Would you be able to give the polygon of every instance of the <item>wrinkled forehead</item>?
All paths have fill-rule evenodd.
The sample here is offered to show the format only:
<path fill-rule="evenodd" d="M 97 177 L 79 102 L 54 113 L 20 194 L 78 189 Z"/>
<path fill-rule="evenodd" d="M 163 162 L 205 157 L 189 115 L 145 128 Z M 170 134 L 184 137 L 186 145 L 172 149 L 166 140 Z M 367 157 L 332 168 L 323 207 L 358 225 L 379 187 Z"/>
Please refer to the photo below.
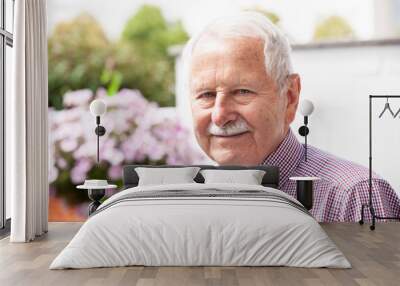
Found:
<path fill-rule="evenodd" d="M 254 37 L 239 36 L 233 37 L 218 37 L 209 34 L 201 37 L 197 42 L 193 49 L 190 68 L 190 83 L 191 89 L 203 85 L 205 81 L 214 81 L 214 84 L 221 81 L 225 84 L 242 84 L 247 82 L 260 80 L 267 75 L 265 64 L 264 51 L 264 40 L 260 38 Z"/>

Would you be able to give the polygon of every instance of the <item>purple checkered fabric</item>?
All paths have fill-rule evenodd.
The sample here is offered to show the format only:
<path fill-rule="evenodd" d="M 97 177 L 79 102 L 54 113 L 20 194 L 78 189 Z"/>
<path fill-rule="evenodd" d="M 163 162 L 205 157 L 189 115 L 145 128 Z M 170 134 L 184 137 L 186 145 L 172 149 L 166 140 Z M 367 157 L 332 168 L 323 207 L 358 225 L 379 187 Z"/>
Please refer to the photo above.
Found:
<path fill-rule="evenodd" d="M 361 217 L 361 205 L 368 202 L 369 184 L 369 170 L 361 165 L 345 160 L 311 146 L 308 146 L 307 153 L 307 163 L 304 159 L 305 148 L 297 139 L 290 129 L 288 134 L 275 151 L 264 160 L 263 164 L 278 166 L 280 170 L 280 178 L 279 189 L 296 198 L 296 182 L 288 179 L 293 176 L 315 176 L 322 179 L 314 182 L 314 202 L 313 207 L 310 212 L 319 222 L 346 221 L 358 221 Z M 400 199 L 388 182 L 373 172 L 372 183 L 372 201 L 376 215 L 381 216 L 400 217 Z M 365 209 L 365 220 L 370 220 L 370 216 L 369 210 Z"/>

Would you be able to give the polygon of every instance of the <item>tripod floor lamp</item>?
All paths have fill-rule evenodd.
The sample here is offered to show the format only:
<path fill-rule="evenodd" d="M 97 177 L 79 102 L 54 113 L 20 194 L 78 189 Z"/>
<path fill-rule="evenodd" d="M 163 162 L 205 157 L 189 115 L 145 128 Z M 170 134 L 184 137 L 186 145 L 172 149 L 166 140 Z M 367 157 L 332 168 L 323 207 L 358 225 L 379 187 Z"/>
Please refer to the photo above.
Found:
<path fill-rule="evenodd" d="M 400 95 L 370 95 L 369 98 L 369 199 L 368 203 L 361 206 L 361 220 L 358 222 L 362 225 L 364 222 L 364 212 L 365 208 L 369 209 L 371 216 L 372 220 L 372 224 L 370 225 L 370 229 L 374 231 L 375 227 L 376 219 L 387 219 L 400 220 L 400 217 L 384 217 L 376 215 L 372 200 L 372 189 L 373 191 L 372 184 L 372 105 L 373 99 L 386 99 L 387 101 L 385 105 L 384 109 L 380 115 L 379 118 L 383 116 L 386 111 L 390 113 L 395 119 L 400 111 L 394 113 L 391 109 L 388 100 L 390 98 L 400 98 Z"/>

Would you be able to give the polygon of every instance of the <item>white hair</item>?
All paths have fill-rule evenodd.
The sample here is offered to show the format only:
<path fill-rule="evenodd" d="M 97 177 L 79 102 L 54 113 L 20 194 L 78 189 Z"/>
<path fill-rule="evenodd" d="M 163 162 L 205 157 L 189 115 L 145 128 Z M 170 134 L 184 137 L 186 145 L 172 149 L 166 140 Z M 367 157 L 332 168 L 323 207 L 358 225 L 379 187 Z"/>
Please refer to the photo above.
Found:
<path fill-rule="evenodd" d="M 241 12 L 234 15 L 222 17 L 215 20 L 209 24 L 202 30 L 191 38 L 186 45 L 183 51 L 182 59 L 183 65 L 183 82 L 186 93 L 190 94 L 190 73 L 192 54 L 195 47 L 202 36 L 209 35 L 219 38 L 224 38 L 247 37 L 262 39 L 264 42 L 264 54 L 266 71 L 270 75 L 277 85 L 280 94 L 286 92 L 287 88 L 287 78 L 293 71 L 290 53 L 291 49 L 289 42 L 285 35 L 267 17 L 260 13 L 256 12 Z"/>

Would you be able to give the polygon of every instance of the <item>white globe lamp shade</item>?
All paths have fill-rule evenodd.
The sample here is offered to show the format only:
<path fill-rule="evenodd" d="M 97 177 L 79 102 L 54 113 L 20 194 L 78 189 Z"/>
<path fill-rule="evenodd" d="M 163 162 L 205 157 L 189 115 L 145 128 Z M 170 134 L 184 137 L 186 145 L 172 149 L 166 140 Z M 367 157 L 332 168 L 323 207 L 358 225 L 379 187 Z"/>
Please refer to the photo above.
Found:
<path fill-rule="evenodd" d="M 93 101 L 92 101 L 90 105 L 90 112 L 95 116 L 102 116 L 106 111 L 106 104 L 101 100 L 97 99 Z"/>
<path fill-rule="evenodd" d="M 303 116 L 307 116 L 311 115 L 314 110 L 314 104 L 309 100 L 306 99 L 302 101 L 300 105 L 300 112 Z"/>

